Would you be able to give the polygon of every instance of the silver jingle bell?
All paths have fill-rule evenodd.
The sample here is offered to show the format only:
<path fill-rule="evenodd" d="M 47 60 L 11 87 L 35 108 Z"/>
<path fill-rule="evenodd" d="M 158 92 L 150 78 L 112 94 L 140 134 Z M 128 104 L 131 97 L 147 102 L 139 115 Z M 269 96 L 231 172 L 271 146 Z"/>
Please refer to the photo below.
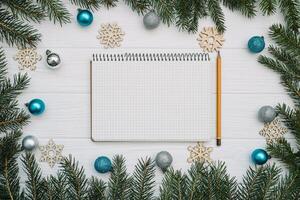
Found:
<path fill-rule="evenodd" d="M 46 50 L 47 59 L 46 57 L 47 66 L 51 69 L 55 69 L 60 67 L 61 61 L 60 56 L 58 54 L 54 53 L 53 54 L 50 50 Z"/>
<path fill-rule="evenodd" d="M 31 151 L 35 149 L 38 145 L 38 141 L 37 140 L 34 136 L 30 135 L 26 136 L 25 136 L 22 141 L 22 147 L 24 150 Z"/>

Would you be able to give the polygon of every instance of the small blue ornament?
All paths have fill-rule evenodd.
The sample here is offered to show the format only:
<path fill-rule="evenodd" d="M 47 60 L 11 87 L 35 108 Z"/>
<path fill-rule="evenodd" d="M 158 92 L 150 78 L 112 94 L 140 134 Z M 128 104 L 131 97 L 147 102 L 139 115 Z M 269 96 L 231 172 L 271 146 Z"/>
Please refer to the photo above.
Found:
<path fill-rule="evenodd" d="M 40 99 L 32 99 L 30 102 L 25 104 L 27 107 L 30 113 L 34 115 L 38 115 L 42 114 L 45 110 L 45 103 Z"/>
<path fill-rule="evenodd" d="M 106 173 L 112 170 L 112 164 L 109 158 L 105 156 L 101 156 L 99 157 L 95 160 L 94 165 L 95 170 L 99 172 L 100 173 Z"/>
<path fill-rule="evenodd" d="M 267 153 L 265 150 L 261 149 L 255 149 L 252 153 L 251 157 L 254 163 L 258 165 L 262 165 L 266 163 L 268 160 L 269 159 L 271 158 Z"/>
<path fill-rule="evenodd" d="M 92 15 L 91 11 L 87 10 L 84 10 L 78 9 L 77 19 L 78 23 L 82 26 L 88 26 L 92 23 L 93 19 L 93 13 Z"/>
<path fill-rule="evenodd" d="M 248 47 L 250 51 L 254 53 L 258 53 L 262 51 L 265 47 L 264 37 L 262 36 L 253 36 L 253 38 L 252 36 L 248 42 Z"/>

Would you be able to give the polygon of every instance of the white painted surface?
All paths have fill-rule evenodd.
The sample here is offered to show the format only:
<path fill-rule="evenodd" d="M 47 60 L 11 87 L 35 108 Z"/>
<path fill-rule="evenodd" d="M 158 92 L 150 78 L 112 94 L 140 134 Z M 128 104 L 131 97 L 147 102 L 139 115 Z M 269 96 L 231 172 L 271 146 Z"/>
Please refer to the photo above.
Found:
<path fill-rule="evenodd" d="M 33 98 L 41 98 L 45 100 L 48 110 L 40 117 L 32 117 L 31 122 L 24 130 L 25 134 L 35 135 L 39 140 L 41 145 L 46 144 L 49 138 L 53 138 L 56 143 L 65 144 L 63 155 L 73 154 L 85 168 L 88 175 L 97 175 L 93 167 L 93 163 L 97 156 L 104 155 L 111 157 L 116 154 L 122 154 L 126 157 L 128 169 L 131 173 L 138 158 L 148 156 L 153 156 L 161 150 L 167 150 L 174 156 L 174 168 L 186 170 L 189 166 L 186 160 L 188 156 L 187 147 L 196 143 L 157 143 L 123 142 L 117 143 L 105 142 L 93 143 L 89 138 L 90 130 L 89 119 L 90 115 L 89 106 L 89 62 L 92 53 L 102 48 L 96 36 L 101 23 L 117 22 L 126 34 L 121 48 L 198 48 L 195 34 L 191 34 L 180 32 L 174 27 L 163 25 L 152 31 L 145 30 L 142 23 L 142 17 L 133 12 L 124 3 L 119 3 L 117 7 L 109 10 L 103 9 L 94 14 L 94 22 L 90 27 L 82 28 L 76 22 L 75 17 L 77 12 L 74 6 L 68 5 L 70 11 L 74 14 L 72 23 L 62 27 L 46 22 L 36 26 L 43 35 L 42 41 L 38 47 L 38 52 L 43 55 L 43 60 L 39 62 L 37 70 L 29 73 L 32 78 L 30 87 L 19 100 L 23 103 Z M 265 148 L 265 140 L 257 133 L 264 125 L 257 120 L 256 114 L 259 108 L 264 105 L 275 105 L 280 102 L 292 103 L 279 82 L 279 76 L 270 70 L 263 67 L 256 60 L 258 55 L 249 53 L 246 47 L 248 39 L 254 35 L 264 35 L 268 46 L 267 30 L 270 25 L 281 21 L 281 16 L 264 17 L 260 15 L 253 19 L 249 20 L 237 13 L 233 13 L 225 8 L 227 31 L 225 35 L 226 42 L 222 50 L 223 66 L 223 139 L 221 147 L 216 147 L 214 139 L 205 145 L 214 147 L 212 159 L 225 161 L 231 174 L 240 178 L 250 164 L 249 156 L 254 148 Z M 52 71 L 45 66 L 45 49 L 49 49 L 60 54 L 63 63 L 60 69 Z M 16 48 L 5 48 L 11 74 L 19 71 L 18 64 L 11 57 L 17 52 Z M 199 26 L 201 30 L 202 26 L 212 25 L 210 19 L 200 20 Z M 40 163 L 45 173 L 52 173 L 55 169 L 50 170 L 46 163 Z M 99 175 L 104 178 L 108 175 Z M 157 176 L 158 181 L 162 178 Z"/>

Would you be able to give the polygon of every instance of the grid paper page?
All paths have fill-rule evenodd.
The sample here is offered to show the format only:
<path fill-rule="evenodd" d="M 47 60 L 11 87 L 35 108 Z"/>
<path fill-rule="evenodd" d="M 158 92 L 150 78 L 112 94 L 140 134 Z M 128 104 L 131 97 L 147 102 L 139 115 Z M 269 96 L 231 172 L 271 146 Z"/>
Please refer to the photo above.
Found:
<path fill-rule="evenodd" d="M 207 61 L 109 61 L 92 62 L 92 139 L 95 141 L 192 141 L 209 140 L 213 130 L 211 125 L 212 107 L 211 79 L 212 65 Z"/>

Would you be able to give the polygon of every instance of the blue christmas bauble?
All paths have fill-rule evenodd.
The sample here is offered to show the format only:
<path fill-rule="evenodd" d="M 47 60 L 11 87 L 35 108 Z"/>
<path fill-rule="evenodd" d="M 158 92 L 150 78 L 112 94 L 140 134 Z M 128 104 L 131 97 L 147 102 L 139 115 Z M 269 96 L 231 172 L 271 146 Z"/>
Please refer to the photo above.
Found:
<path fill-rule="evenodd" d="M 254 53 L 258 53 L 262 51 L 265 47 L 264 37 L 262 36 L 253 36 L 253 38 L 252 36 L 248 42 L 248 47 L 250 51 Z"/>
<path fill-rule="evenodd" d="M 88 26 L 92 23 L 93 19 L 93 13 L 92 15 L 91 11 L 87 10 L 83 10 L 79 9 L 78 8 L 77 21 L 81 26 Z"/>
<path fill-rule="evenodd" d="M 105 156 L 101 156 L 99 157 L 95 160 L 94 165 L 95 170 L 99 172 L 100 173 L 106 173 L 112 170 L 112 164 L 109 158 Z"/>
<path fill-rule="evenodd" d="M 256 149 L 252 152 L 251 157 L 253 162 L 258 165 L 262 165 L 266 163 L 270 157 L 265 150 L 261 149 Z"/>
<path fill-rule="evenodd" d="M 38 115 L 42 114 L 45 110 L 45 103 L 40 99 L 32 99 L 30 102 L 25 104 L 27 107 L 30 113 L 34 115 Z"/>

